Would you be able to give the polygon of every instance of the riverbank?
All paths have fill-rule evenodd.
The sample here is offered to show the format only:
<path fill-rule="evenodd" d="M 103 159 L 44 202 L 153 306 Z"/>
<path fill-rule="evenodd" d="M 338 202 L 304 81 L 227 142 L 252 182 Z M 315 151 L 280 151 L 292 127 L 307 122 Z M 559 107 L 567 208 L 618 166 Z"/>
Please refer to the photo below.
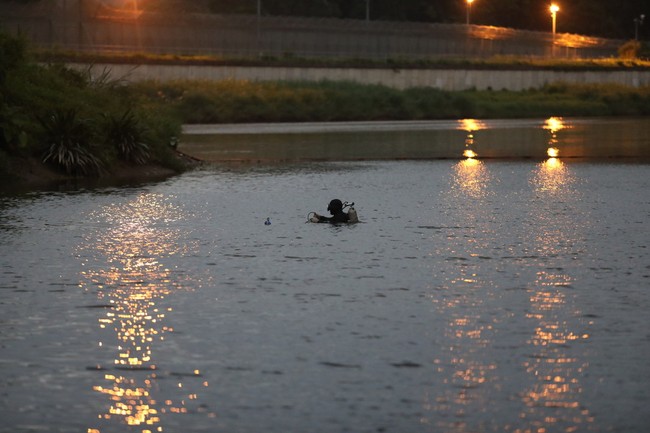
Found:
<path fill-rule="evenodd" d="M 38 64 L 26 53 L 25 41 L 0 34 L 0 40 L 5 52 L 13 54 L 0 64 L 0 120 L 0 175 L 22 184 L 76 181 L 80 179 L 118 179 L 163 176 L 184 170 L 187 165 L 172 150 L 177 143 L 182 124 L 267 123 L 276 124 L 284 122 L 423 121 L 442 119 L 495 119 L 600 116 L 650 116 L 650 85 L 634 78 L 638 74 L 650 74 L 643 64 L 620 61 L 609 71 L 592 73 L 621 74 L 633 80 L 630 84 L 610 83 L 575 84 L 555 82 L 519 91 L 497 90 L 489 85 L 473 86 L 461 91 L 443 90 L 436 83 L 415 81 L 403 86 L 375 83 L 372 74 L 388 72 L 375 66 L 357 69 L 369 75 L 360 82 L 341 76 L 267 80 L 241 79 L 239 72 L 233 73 L 238 79 L 210 79 L 184 71 L 191 79 L 161 79 L 147 74 L 145 68 L 152 65 L 127 65 L 133 73 L 143 73 L 142 80 L 129 73 L 118 73 L 108 65 L 81 65 L 71 68 L 60 63 Z M 396 62 L 388 73 L 400 77 L 407 72 L 427 76 L 433 73 L 430 64 L 400 70 Z M 507 73 L 522 74 L 521 65 L 513 61 Z M 537 74 L 561 72 L 537 64 Z M 477 68 L 476 72 L 487 76 L 496 75 L 498 67 L 494 71 Z M 451 69 L 444 72 L 463 80 L 462 74 Z M 257 70 L 272 70 L 280 65 L 273 64 Z M 328 72 L 342 71 L 335 65 L 329 65 Z M 302 70 L 314 70 L 303 64 Z M 473 82 L 465 78 L 465 86 Z"/>
<path fill-rule="evenodd" d="M 0 189 L 0 194 L 5 192 L 14 193 L 24 191 L 32 191 L 46 189 L 63 189 L 83 187 L 95 187 L 138 184 L 163 180 L 200 165 L 201 161 L 177 151 L 175 155 L 177 169 L 157 163 L 149 163 L 138 165 L 125 163 L 116 165 L 94 176 L 75 176 L 67 174 L 56 168 L 44 163 L 37 157 L 9 156 L 4 163 L 4 170 L 0 170 L 0 181 L 2 185 Z"/>
<path fill-rule="evenodd" d="M 0 176 L 6 184 L 32 185 L 84 180 L 88 181 L 129 178 L 142 175 L 156 177 L 184 170 L 186 163 L 173 151 L 181 128 L 181 123 L 175 113 L 171 113 L 162 105 L 139 100 L 137 95 L 119 81 L 106 76 L 94 77 L 59 64 L 41 65 L 32 60 L 25 40 L 0 32 Z"/>

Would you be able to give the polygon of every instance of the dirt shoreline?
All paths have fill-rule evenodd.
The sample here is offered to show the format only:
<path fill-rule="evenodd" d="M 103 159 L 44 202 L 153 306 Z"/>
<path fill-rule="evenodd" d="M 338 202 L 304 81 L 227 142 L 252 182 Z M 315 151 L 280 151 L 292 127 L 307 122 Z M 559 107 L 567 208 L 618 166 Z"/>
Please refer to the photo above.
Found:
<path fill-rule="evenodd" d="M 48 189 L 63 189 L 83 187 L 96 187 L 143 183 L 162 180 L 181 173 L 200 164 L 200 161 L 178 152 L 177 157 L 185 169 L 180 171 L 154 163 L 135 165 L 125 163 L 113 166 L 105 172 L 95 176 L 79 176 L 69 175 L 43 163 L 38 158 L 30 157 L 20 157 L 12 156 L 8 158 L 6 172 L 0 175 L 1 184 L 0 193 L 23 192 Z"/>

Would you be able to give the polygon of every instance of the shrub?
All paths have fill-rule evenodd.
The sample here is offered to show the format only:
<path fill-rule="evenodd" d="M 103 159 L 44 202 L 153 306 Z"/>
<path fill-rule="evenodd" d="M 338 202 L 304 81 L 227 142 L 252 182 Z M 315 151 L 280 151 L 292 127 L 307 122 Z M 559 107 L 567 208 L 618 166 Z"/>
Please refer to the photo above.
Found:
<path fill-rule="evenodd" d="M 118 116 L 112 114 L 104 115 L 104 124 L 103 131 L 106 144 L 113 147 L 117 150 L 119 158 L 129 162 L 133 162 L 137 164 L 145 164 L 150 158 L 149 147 L 145 142 L 145 129 L 130 109 L 123 114 Z"/>
<path fill-rule="evenodd" d="M 0 102 L 0 148 L 17 151 L 22 151 L 26 149 L 28 142 L 28 135 L 26 131 L 26 123 L 23 115 L 17 107 L 9 107 L 5 102 Z"/>
<path fill-rule="evenodd" d="M 61 111 L 57 110 L 50 117 L 43 119 L 39 119 L 43 130 L 43 138 L 46 148 L 43 158 L 43 163 L 51 163 L 64 169 L 66 173 L 76 175 L 81 174 L 86 175 L 99 173 L 103 164 L 100 158 L 96 156 L 92 144 L 93 137 L 92 128 L 86 123 L 79 119 L 75 110 Z"/>
<path fill-rule="evenodd" d="M 0 31 L 0 86 L 4 85 L 5 78 L 8 71 L 17 67 L 25 61 L 26 54 L 26 43 L 24 38 L 17 38 L 6 34 Z"/>
<path fill-rule="evenodd" d="M 634 40 L 630 40 L 622 45 L 618 50 L 619 57 L 626 59 L 635 59 L 639 57 L 639 53 L 641 49 L 641 42 Z"/>

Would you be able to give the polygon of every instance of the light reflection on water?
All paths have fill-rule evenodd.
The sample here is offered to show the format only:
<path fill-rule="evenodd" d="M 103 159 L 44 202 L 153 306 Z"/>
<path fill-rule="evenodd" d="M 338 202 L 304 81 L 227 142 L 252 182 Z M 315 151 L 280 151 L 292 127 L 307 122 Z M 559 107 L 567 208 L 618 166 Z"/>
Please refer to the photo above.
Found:
<path fill-rule="evenodd" d="M 537 271 L 535 280 L 527 288 L 531 305 L 526 315 L 534 329 L 528 341 L 532 352 L 529 360 L 522 363 L 531 378 L 529 387 L 522 393 L 522 400 L 526 407 L 519 417 L 529 420 L 530 431 L 557 431 L 573 432 L 580 431 L 595 421 L 582 398 L 581 378 L 589 372 L 589 362 L 575 355 L 571 345 L 581 344 L 589 338 L 588 328 L 576 329 L 571 317 L 580 317 L 582 313 L 572 292 L 573 285 L 579 283 L 566 266 L 566 260 L 586 252 L 585 231 L 589 231 L 590 218 L 587 211 L 580 207 L 584 195 L 577 190 L 575 176 L 567 165 L 557 158 L 552 157 L 539 164 L 530 179 L 535 191 L 540 197 L 539 205 L 533 208 L 530 217 L 536 229 L 532 242 L 539 256 L 551 262 L 545 269 Z M 553 134 L 564 127 L 560 120 L 552 118 L 547 122 Z M 540 408 L 558 409 L 557 413 L 542 417 L 538 415 Z M 565 257 L 565 260 L 553 260 L 558 257 Z M 556 145 L 557 141 L 554 135 L 552 144 Z"/>
<path fill-rule="evenodd" d="M 563 118 L 554 116 L 547 119 L 544 124 L 543 129 L 548 130 L 550 134 L 548 145 L 547 153 L 550 158 L 556 158 L 560 155 L 560 151 L 558 147 L 559 143 L 558 134 L 557 136 L 558 131 L 568 128 L 571 128 L 571 126 L 566 124 Z"/>
<path fill-rule="evenodd" d="M 563 188 L 567 188 L 572 181 L 572 177 L 565 164 L 558 158 L 552 157 L 537 165 L 537 169 L 534 175 L 533 181 L 536 191 L 550 194 L 549 195 L 549 199 L 551 199 L 553 194 L 560 194 Z"/>
<path fill-rule="evenodd" d="M 116 418 L 131 426 L 140 426 L 143 433 L 163 430 L 165 414 L 185 414 L 198 397 L 198 383 L 207 388 L 209 382 L 200 380 L 201 374 L 198 369 L 175 373 L 178 388 L 184 389 L 184 382 L 190 382 L 188 390 L 172 399 L 157 396 L 159 376 L 168 374 L 158 366 L 155 347 L 166 339 L 166 334 L 174 332 L 173 326 L 167 323 L 167 316 L 173 315 L 173 307 L 161 305 L 164 299 L 178 291 L 193 290 L 196 286 L 183 275 L 176 274 L 161 261 L 189 254 L 194 246 L 182 236 L 188 235 L 177 229 L 170 229 L 169 225 L 187 218 L 183 211 L 160 194 L 142 194 L 125 203 L 107 205 L 90 217 L 107 230 L 89 233 L 83 248 L 86 254 L 103 257 L 104 267 L 86 269 L 83 273 L 82 287 L 95 292 L 98 300 L 107 302 L 106 315 L 98 319 L 100 329 L 113 331 L 106 336 L 117 341 L 98 341 L 98 347 L 106 347 L 114 350 L 113 366 L 97 365 L 97 370 L 105 373 L 103 382 L 93 386 L 93 390 L 107 397 L 107 410 L 97 418 L 106 421 Z M 100 433 L 102 428 L 88 427 L 89 432 Z"/>
<path fill-rule="evenodd" d="M 482 161 L 472 158 L 467 158 L 456 163 L 454 167 L 455 173 L 454 179 L 455 187 L 464 193 L 470 198 L 479 198 L 485 196 L 489 191 L 488 187 L 491 180 L 489 172 Z"/>
<path fill-rule="evenodd" d="M 457 128 L 467 132 L 467 135 L 465 139 L 465 149 L 462 154 L 468 158 L 476 158 L 478 155 L 475 149 L 475 145 L 474 132 L 487 128 L 484 122 L 480 120 L 476 119 L 460 119 L 459 122 L 459 127 Z"/>
<path fill-rule="evenodd" d="M 469 257 L 492 260 L 485 252 L 491 248 L 492 235 L 503 236 L 489 231 L 484 221 L 494 219 L 489 210 L 499 184 L 484 162 L 471 157 L 455 163 L 450 191 L 451 195 L 464 202 L 462 218 L 456 222 L 473 233 L 457 241 L 465 245 L 452 249 L 450 259 L 459 262 L 458 273 L 446 276 L 445 290 L 456 294 L 450 297 L 433 296 L 432 300 L 442 313 L 451 318 L 445 329 L 445 336 L 450 342 L 448 356 L 435 360 L 437 371 L 445 376 L 443 384 L 452 386 L 447 391 L 425 395 L 423 406 L 436 416 L 423 418 L 423 424 L 432 424 L 442 431 L 466 432 L 479 430 L 525 432 L 590 430 L 595 420 L 582 398 L 581 378 L 589 372 L 589 362 L 574 355 L 570 346 L 590 338 L 588 330 L 572 328 L 570 317 L 580 317 L 581 313 L 569 291 L 576 279 L 555 259 L 585 253 L 582 241 L 588 215 L 580 214 L 581 223 L 575 223 L 581 198 L 574 175 L 566 164 L 556 157 L 537 164 L 531 174 L 530 183 L 539 200 L 528 216 L 531 237 L 526 240 L 532 258 L 547 264 L 524 289 L 529 295 L 529 306 L 523 316 L 530 322 L 532 333 L 527 340 L 529 351 L 521 367 L 530 378 L 526 381 L 529 385 L 517 392 L 523 405 L 517 421 L 499 425 L 489 416 L 493 391 L 487 391 L 486 387 L 500 389 L 503 371 L 498 361 L 490 361 L 482 353 L 495 344 L 495 331 L 499 326 L 500 318 L 487 316 L 495 293 L 489 288 L 495 283 L 462 258 Z M 484 422 L 465 421 L 476 416 L 477 408 Z M 452 416 L 453 420 L 444 422 L 445 416 Z M 457 255 L 456 251 L 465 251 L 465 255 Z"/>

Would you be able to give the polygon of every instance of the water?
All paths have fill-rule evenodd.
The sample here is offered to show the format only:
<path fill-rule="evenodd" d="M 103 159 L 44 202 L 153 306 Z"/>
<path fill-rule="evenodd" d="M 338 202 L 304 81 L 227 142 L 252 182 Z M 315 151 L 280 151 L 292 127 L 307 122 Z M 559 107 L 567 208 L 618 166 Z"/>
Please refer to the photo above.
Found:
<path fill-rule="evenodd" d="M 650 250 L 650 165 L 625 161 L 542 160 L 465 160 L 331 162 L 203 168 L 163 182 L 129 187 L 0 196 L 0 432 L 299 432 L 643 432 L 650 426 Z M 355 201 L 362 224 L 338 226 L 305 223 L 309 211 L 324 213 L 330 198 Z"/>
<path fill-rule="evenodd" d="M 475 119 L 419 121 L 281 123 L 275 124 L 187 125 L 179 150 L 203 160 L 212 161 L 235 161 L 248 160 L 271 161 L 320 160 L 355 160 L 460 158 L 465 150 L 470 149 L 482 158 L 542 158 L 550 146 L 557 147 L 563 158 L 583 157 L 594 158 L 648 158 L 650 154 L 650 121 L 646 118 L 570 118 L 551 117 L 547 119 L 499 119 L 483 120 Z"/>

